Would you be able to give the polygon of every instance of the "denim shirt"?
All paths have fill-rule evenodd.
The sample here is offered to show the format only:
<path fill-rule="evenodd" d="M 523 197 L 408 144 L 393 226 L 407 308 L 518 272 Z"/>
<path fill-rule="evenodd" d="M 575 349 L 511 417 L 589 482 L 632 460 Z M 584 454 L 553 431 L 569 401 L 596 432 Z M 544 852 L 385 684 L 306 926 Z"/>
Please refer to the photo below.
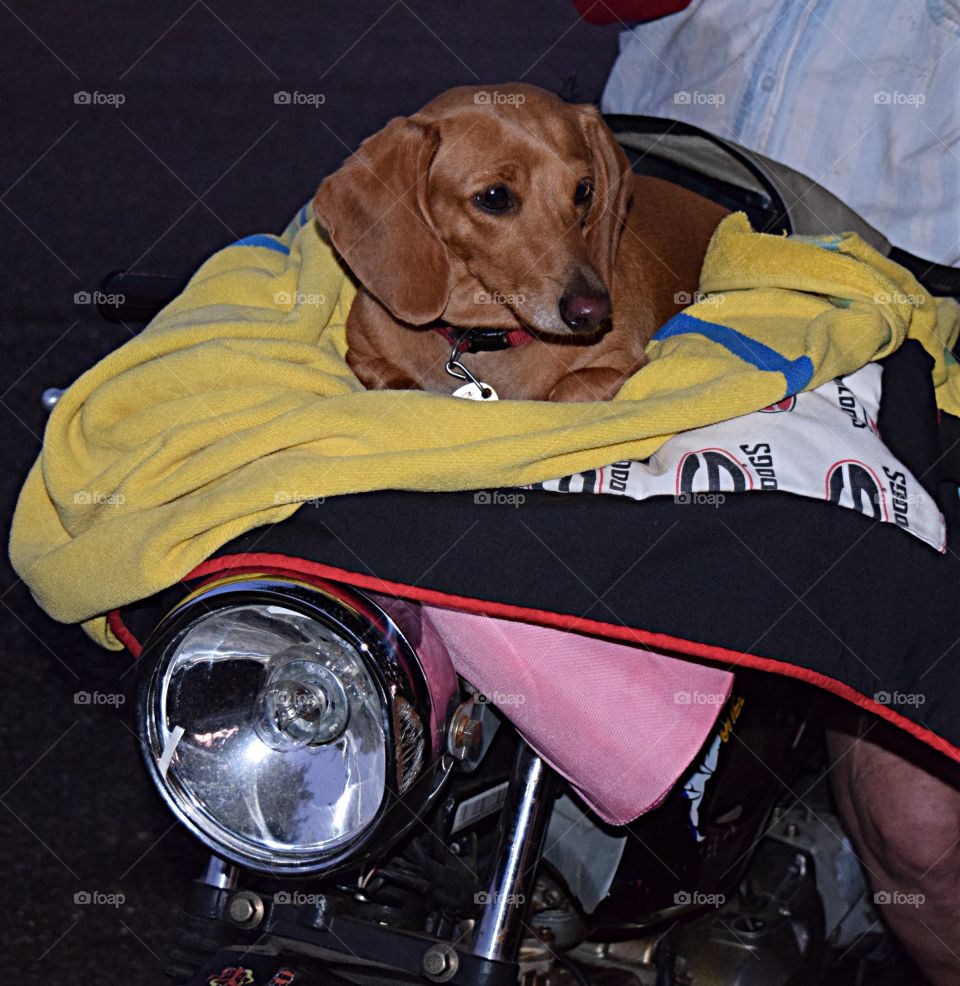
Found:
<path fill-rule="evenodd" d="M 685 11 L 623 31 L 620 40 L 620 53 L 606 87 L 601 108 L 606 112 L 643 114 L 685 121 L 748 147 L 807 175 L 844 201 L 896 245 L 927 260 L 960 267 L 960 0 L 899 0 L 882 4 L 850 0 L 813 0 L 809 2 L 695 0 Z"/>

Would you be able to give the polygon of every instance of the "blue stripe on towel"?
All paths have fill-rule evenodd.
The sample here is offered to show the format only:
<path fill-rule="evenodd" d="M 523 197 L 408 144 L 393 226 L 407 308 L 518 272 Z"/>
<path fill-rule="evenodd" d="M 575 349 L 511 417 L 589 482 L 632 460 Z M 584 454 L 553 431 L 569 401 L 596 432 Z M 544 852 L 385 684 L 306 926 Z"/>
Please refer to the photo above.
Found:
<path fill-rule="evenodd" d="M 685 334 L 698 334 L 725 348 L 734 355 L 761 370 L 782 373 L 786 379 L 787 387 L 784 397 L 801 392 L 813 376 L 814 366 L 807 355 L 791 360 L 765 345 L 727 326 L 705 321 L 682 312 L 675 316 L 652 337 L 658 341 Z"/>
<path fill-rule="evenodd" d="M 289 247 L 280 242 L 275 238 L 266 234 L 255 234 L 241 239 L 230 245 L 234 247 L 239 246 L 258 246 L 267 248 L 289 256 Z"/>

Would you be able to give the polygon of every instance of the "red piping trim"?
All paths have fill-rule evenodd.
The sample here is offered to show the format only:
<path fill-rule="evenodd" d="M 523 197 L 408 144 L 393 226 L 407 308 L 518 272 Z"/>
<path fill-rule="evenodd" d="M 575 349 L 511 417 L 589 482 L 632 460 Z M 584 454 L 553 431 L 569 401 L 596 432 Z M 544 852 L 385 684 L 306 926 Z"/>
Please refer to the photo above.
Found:
<path fill-rule="evenodd" d="M 107 622 L 110 629 L 114 635 L 130 652 L 137 660 L 140 656 L 142 651 L 142 645 L 140 642 L 127 627 L 123 621 L 120 610 L 113 610 L 107 616 Z"/>
<path fill-rule="evenodd" d="M 184 581 L 235 569 L 262 570 L 266 567 L 319 577 L 399 597 L 510 619 L 519 619 L 545 626 L 632 642 L 728 665 L 749 667 L 802 680 L 834 694 L 894 724 L 955 761 L 960 762 L 960 748 L 886 706 L 878 703 L 842 682 L 820 673 L 790 663 L 672 636 L 539 609 L 477 599 L 387 580 L 283 554 L 255 552 L 222 556 L 207 560 L 184 577 Z M 114 611 L 107 617 L 114 634 L 138 656 L 141 645 L 123 623 L 118 611 Z M 128 639 L 137 647 L 136 651 L 127 643 Z"/>

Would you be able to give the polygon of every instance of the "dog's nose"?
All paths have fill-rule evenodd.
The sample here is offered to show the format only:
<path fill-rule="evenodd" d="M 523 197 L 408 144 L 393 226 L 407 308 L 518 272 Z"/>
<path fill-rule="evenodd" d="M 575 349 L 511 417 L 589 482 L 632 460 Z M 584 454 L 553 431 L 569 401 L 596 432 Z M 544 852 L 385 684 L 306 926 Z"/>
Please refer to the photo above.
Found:
<path fill-rule="evenodd" d="M 611 310 L 610 296 L 605 292 L 597 294 L 581 292 L 568 292 L 561 297 L 559 303 L 560 314 L 565 324 L 574 331 L 586 331 L 593 330 L 610 316 Z"/>

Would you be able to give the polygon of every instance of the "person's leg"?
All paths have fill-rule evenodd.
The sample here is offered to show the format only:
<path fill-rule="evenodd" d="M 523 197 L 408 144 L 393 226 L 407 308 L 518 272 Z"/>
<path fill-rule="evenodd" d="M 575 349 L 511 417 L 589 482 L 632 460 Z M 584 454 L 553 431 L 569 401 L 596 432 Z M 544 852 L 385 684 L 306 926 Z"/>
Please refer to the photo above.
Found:
<path fill-rule="evenodd" d="M 934 986 L 960 985 L 960 767 L 919 743 L 897 728 L 865 714 L 837 712 L 827 732 L 833 790 L 844 823 L 865 868 L 879 911 L 909 954 Z"/>

